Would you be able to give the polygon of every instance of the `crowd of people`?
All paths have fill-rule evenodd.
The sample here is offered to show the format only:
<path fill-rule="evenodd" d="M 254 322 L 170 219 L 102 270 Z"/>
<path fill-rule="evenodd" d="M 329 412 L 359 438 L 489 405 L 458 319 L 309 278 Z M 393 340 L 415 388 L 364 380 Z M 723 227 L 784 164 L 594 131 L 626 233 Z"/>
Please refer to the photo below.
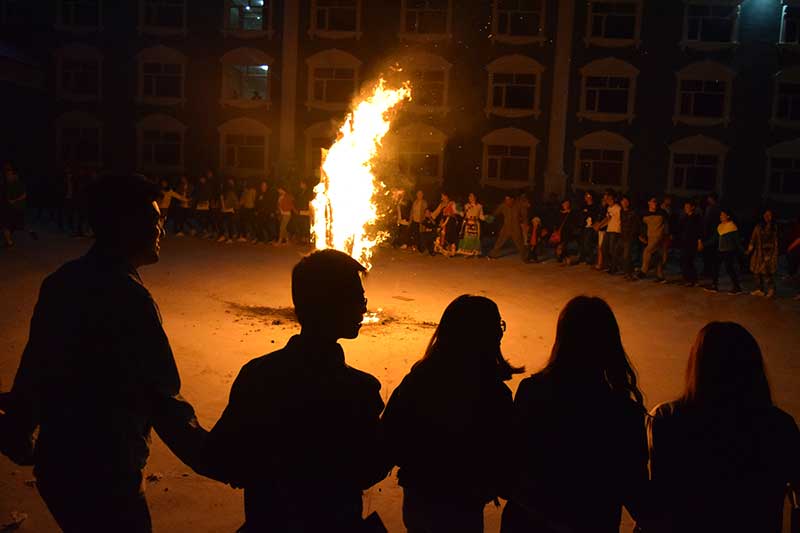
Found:
<path fill-rule="evenodd" d="M 404 524 L 410 533 L 482 533 L 484 506 L 505 499 L 500 532 L 609 533 L 618 531 L 624 506 L 644 533 L 781 532 L 787 486 L 794 495 L 800 485 L 800 432 L 793 418 L 775 405 L 759 344 L 748 330 L 734 322 L 709 322 L 699 331 L 687 358 L 684 391 L 673 401 L 648 409 L 614 312 L 603 299 L 577 295 L 561 310 L 549 359 L 543 368 L 521 381 L 514 397 L 506 382 L 525 371 L 506 360 L 501 347 L 507 326 L 496 303 L 485 296 L 461 295 L 447 305 L 425 351 L 384 404 L 379 379 L 348 365 L 339 339 L 356 339 L 368 304 L 361 278 L 365 268 L 343 252 L 323 249 L 303 257 L 292 270 L 291 294 L 300 330 L 284 348 L 245 363 L 232 386 L 228 404 L 211 431 L 201 427 L 190 404 L 180 394 L 180 378 L 156 305 L 136 269 L 159 261 L 161 223 L 153 202 L 161 192 L 136 176 L 102 184 L 90 201 L 89 219 L 98 240 L 85 256 L 67 263 L 43 281 L 26 346 L 11 391 L 0 395 L 0 451 L 19 464 L 33 464 L 38 491 L 64 532 L 150 533 L 152 525 L 141 481 L 152 426 L 174 454 L 200 474 L 244 490 L 245 533 L 348 533 L 385 531 L 377 514 L 363 518 L 362 493 L 398 467 Z M 105 202 L 116 194 L 123 196 L 119 204 Z"/>

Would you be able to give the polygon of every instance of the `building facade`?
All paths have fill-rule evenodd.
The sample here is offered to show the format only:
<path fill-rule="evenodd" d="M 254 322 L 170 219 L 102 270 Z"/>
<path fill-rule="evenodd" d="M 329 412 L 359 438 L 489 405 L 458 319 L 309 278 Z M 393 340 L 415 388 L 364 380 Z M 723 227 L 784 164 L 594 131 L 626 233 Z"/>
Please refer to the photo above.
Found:
<path fill-rule="evenodd" d="M 44 76 L 43 89 L 23 99 L 4 99 L 5 116 L 28 116 L 38 132 L 34 143 L 7 145 L 5 155 L 33 174 L 54 173 L 65 166 L 91 166 L 118 172 L 133 169 L 153 174 L 195 176 L 209 168 L 228 175 L 293 179 L 318 173 L 321 149 L 329 146 L 353 98 L 381 76 L 393 83 L 410 80 L 414 99 L 399 112 L 385 141 L 378 169 L 388 178 L 410 186 L 443 187 L 461 193 L 474 189 L 531 189 L 539 197 L 612 187 L 640 197 L 667 192 L 686 197 L 718 192 L 731 205 L 748 206 L 766 200 L 789 206 L 800 203 L 800 0 L 428 0 L 53 0 L 44 3 L 0 0 L 0 40 L 36 59 Z"/>

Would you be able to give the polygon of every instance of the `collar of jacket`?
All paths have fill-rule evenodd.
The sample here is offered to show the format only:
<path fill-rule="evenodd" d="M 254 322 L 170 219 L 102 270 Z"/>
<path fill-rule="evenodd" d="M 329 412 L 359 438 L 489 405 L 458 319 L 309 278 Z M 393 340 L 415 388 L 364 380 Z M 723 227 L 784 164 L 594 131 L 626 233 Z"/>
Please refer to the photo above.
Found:
<path fill-rule="evenodd" d="M 296 353 L 296 355 L 302 357 L 312 364 L 319 364 L 323 366 L 340 367 L 346 367 L 343 348 L 336 342 L 328 342 L 312 337 L 300 335 L 293 335 L 287 344 L 286 349 Z"/>
<path fill-rule="evenodd" d="M 101 265 L 106 269 L 111 270 L 115 270 L 129 274 L 139 281 L 142 281 L 137 270 L 129 261 L 116 251 L 99 245 L 95 243 L 86 254 L 86 257 L 96 262 Z"/>

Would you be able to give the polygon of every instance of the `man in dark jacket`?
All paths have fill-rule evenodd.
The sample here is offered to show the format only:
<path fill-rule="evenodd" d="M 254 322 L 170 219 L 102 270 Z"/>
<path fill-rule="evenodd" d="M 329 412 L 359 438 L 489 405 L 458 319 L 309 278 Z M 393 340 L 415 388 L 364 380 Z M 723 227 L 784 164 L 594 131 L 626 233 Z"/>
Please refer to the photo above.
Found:
<path fill-rule="evenodd" d="M 211 477 L 244 488 L 245 525 L 242 531 L 291 533 L 356 532 L 362 529 L 362 492 L 385 476 L 389 469 L 378 441 L 379 416 L 384 407 L 377 378 L 346 365 L 339 338 L 357 338 L 367 305 L 360 277 L 365 268 L 345 254 L 332 249 L 312 253 L 297 264 L 292 273 L 292 296 L 301 331 L 283 349 L 252 360 L 243 367 L 231 390 L 229 404 L 210 434 L 207 451 Z"/>
<path fill-rule="evenodd" d="M 681 224 L 680 238 L 681 254 L 681 270 L 684 282 L 688 286 L 692 287 L 696 285 L 698 280 L 698 275 L 696 270 L 695 261 L 698 252 L 702 247 L 703 222 L 702 218 L 696 211 L 696 207 L 693 202 L 687 200 L 684 205 L 684 217 Z"/>
<path fill-rule="evenodd" d="M 141 177 L 125 176 L 102 179 L 89 190 L 89 219 L 97 241 L 84 257 L 66 264 L 43 281 L 30 328 L 30 335 L 11 391 L 3 403 L 6 414 L 0 418 L 0 449 L 18 464 L 33 464 L 38 490 L 60 527 L 66 532 L 111 532 L 138 533 L 151 531 L 150 517 L 142 489 L 142 470 L 147 460 L 151 426 L 181 460 L 196 469 L 206 433 L 198 424 L 191 406 L 179 396 L 180 379 L 157 306 L 137 273 L 138 267 L 158 262 L 162 230 L 157 202 L 158 188 Z"/>

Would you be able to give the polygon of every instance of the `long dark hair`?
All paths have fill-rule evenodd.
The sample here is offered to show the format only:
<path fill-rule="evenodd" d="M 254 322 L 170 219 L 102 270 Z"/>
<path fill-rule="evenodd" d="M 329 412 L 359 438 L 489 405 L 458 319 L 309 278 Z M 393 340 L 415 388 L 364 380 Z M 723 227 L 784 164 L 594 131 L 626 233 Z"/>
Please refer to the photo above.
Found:
<path fill-rule="evenodd" d="M 559 315 L 555 340 L 550 357 L 543 372 L 557 377 L 605 384 L 613 391 L 626 395 L 644 408 L 643 395 L 637 384 L 637 377 L 624 349 L 617 320 L 609 305 L 600 297 L 578 296 L 569 301 Z"/>
<path fill-rule="evenodd" d="M 732 322 L 710 322 L 700 330 L 691 351 L 686 371 L 686 383 L 682 401 L 686 404 L 696 406 L 760 407 L 772 405 L 770 389 L 764 366 L 762 353 L 757 342 L 750 332 L 740 325 Z"/>
<path fill-rule="evenodd" d="M 458 297 L 447 306 L 422 358 L 412 368 L 412 372 L 423 367 L 437 367 L 444 370 L 456 370 L 493 371 L 499 379 L 505 381 L 511 379 L 512 375 L 524 372 L 524 367 L 514 367 L 503 357 L 500 346 L 504 330 L 504 326 L 497 305 L 489 298 L 465 294 Z"/>

